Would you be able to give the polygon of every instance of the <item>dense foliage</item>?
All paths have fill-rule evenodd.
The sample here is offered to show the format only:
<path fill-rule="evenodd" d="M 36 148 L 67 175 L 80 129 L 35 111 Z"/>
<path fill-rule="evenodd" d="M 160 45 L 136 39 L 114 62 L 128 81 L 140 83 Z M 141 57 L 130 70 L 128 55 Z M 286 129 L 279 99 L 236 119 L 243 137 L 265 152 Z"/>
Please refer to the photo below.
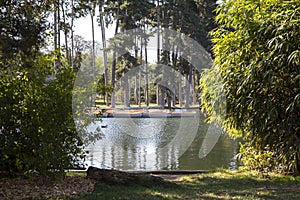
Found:
<path fill-rule="evenodd" d="M 16 171 L 28 172 L 33 171 L 44 174 L 47 174 L 50 170 L 54 172 L 58 172 L 75 166 L 81 154 L 81 141 L 77 134 L 72 116 L 72 84 L 74 73 L 68 69 L 61 69 L 60 73 L 56 75 L 56 79 L 49 77 L 49 70 L 45 67 L 53 64 L 53 60 L 41 57 L 31 69 L 26 71 L 21 69 L 8 71 L 1 74 L 0 81 L 0 120 L 1 127 L 0 132 L 0 170 L 17 172 Z"/>
<path fill-rule="evenodd" d="M 211 120 L 217 119 L 232 136 L 242 137 L 245 141 L 241 149 L 242 160 L 246 166 L 264 171 L 277 170 L 296 173 L 300 173 L 300 78 L 300 31 L 299 27 L 300 17 L 300 2 L 296 0 L 286 1 L 268 0 L 264 1 L 236 0 L 223 1 L 217 12 L 217 21 L 220 27 L 213 33 L 214 51 L 214 67 L 205 74 L 202 84 L 203 93 L 202 98 L 203 105 L 211 116 Z M 226 96 L 226 115 L 221 118 L 217 112 L 213 112 L 213 107 L 220 99 L 217 94 L 218 90 L 213 91 L 209 89 L 222 87 Z M 210 76 L 212 74 L 219 74 L 221 79 L 217 81 Z"/>
<path fill-rule="evenodd" d="M 33 61 L 32 59 L 34 55 L 38 53 L 42 44 L 45 42 L 46 30 L 48 25 L 47 20 L 48 15 L 48 11 L 51 7 L 50 6 L 51 0 L 37 1 L 25 1 L 25 2 L 17 0 L 3 0 L 0 4 L 0 22 L 1 20 L 0 29 L 0 67 L 5 68 L 10 67 L 9 63 L 5 63 L 10 59 L 13 59 L 16 54 L 20 54 L 18 58 L 22 60 L 23 64 L 23 67 L 30 67 Z"/>
<path fill-rule="evenodd" d="M 0 30 L 0 145 L 0 171 L 35 173 L 46 175 L 50 172 L 61 172 L 65 169 L 77 166 L 82 155 L 82 143 L 78 135 L 74 124 L 72 112 L 72 91 L 75 72 L 67 65 L 57 49 L 52 53 L 47 54 L 40 52 L 47 40 L 48 17 L 53 5 L 53 1 L 49 0 L 39 1 L 27 1 L 5 0 L 0 3 L 1 12 L 0 17 L 1 21 Z M 59 70 L 54 71 L 59 65 Z"/>

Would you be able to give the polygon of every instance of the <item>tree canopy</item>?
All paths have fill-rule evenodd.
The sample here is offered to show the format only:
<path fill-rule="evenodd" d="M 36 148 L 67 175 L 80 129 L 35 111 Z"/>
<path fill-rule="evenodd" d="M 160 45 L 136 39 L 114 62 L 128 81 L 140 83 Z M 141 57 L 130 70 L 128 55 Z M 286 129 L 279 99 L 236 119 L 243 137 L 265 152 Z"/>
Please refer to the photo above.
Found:
<path fill-rule="evenodd" d="M 31 63 L 31 58 L 39 52 L 40 48 L 45 41 L 45 31 L 47 28 L 47 19 L 49 12 L 47 11 L 50 7 L 49 5 L 49 1 L 41 1 L 37 2 L 33 1 L 3 0 L 0 4 L 0 22 L 1 20 L 0 29 L 0 68 L 9 67 L 4 62 L 15 57 L 15 56 L 19 56 L 25 63 L 27 63 L 25 67 L 30 67 Z"/>

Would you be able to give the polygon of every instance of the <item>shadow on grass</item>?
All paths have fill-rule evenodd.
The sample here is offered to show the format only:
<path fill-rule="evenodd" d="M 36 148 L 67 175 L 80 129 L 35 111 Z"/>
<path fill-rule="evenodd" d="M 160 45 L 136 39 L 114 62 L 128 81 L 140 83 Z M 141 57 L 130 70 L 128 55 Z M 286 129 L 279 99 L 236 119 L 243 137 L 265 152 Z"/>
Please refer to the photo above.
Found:
<path fill-rule="evenodd" d="M 88 195 L 76 198 L 77 199 L 87 200 L 110 199 L 129 199 L 133 200 L 158 199 L 214 199 L 289 199 L 300 199 L 300 178 L 286 177 L 275 177 L 271 179 L 266 179 L 244 174 L 220 172 L 188 176 L 182 178 L 181 181 L 174 183 L 167 182 L 159 185 L 138 185 L 134 184 L 130 185 L 111 185 L 103 183 L 99 183 L 97 184 L 93 193 Z"/>
<path fill-rule="evenodd" d="M 103 199 L 107 200 L 114 199 L 142 200 L 147 199 L 181 199 L 179 195 L 182 191 L 182 187 L 178 184 L 167 182 L 162 184 L 156 185 L 150 185 L 146 184 L 142 185 L 133 184 L 127 185 L 119 185 L 102 183 L 98 182 L 95 187 L 95 189 L 92 194 L 77 198 L 76 199 L 90 200 Z"/>

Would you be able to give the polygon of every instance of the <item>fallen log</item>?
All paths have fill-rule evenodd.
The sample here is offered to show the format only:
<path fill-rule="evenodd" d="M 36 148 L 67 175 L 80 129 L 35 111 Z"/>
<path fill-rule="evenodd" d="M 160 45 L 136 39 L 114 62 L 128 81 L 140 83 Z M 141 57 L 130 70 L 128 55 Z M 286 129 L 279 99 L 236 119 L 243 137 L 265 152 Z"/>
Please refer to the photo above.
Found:
<path fill-rule="evenodd" d="M 90 166 L 87 171 L 87 177 L 94 180 L 107 183 L 114 184 L 120 184 L 124 185 L 131 184 L 138 184 L 146 186 L 153 185 L 159 185 L 167 183 L 163 178 L 144 173 L 133 173 L 116 170 L 110 169 L 102 169 Z"/>

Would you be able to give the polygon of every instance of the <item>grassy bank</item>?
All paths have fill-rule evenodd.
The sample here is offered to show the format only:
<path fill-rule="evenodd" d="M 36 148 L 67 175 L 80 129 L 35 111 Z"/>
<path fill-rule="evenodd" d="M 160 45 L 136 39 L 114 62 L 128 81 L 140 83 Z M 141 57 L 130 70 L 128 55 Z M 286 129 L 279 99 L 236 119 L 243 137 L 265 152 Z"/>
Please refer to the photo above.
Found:
<path fill-rule="evenodd" d="M 119 185 L 113 185 L 101 183 L 97 183 L 94 191 L 90 194 L 74 198 L 71 200 L 88 200 L 111 199 L 128 199 L 132 200 L 157 199 L 215 199 L 300 199 L 300 177 L 280 176 L 276 176 L 274 175 L 268 178 L 263 178 L 252 173 L 247 173 L 224 171 L 215 172 L 179 177 L 177 181 L 160 185 L 145 186 L 135 185 L 134 184 L 125 186 Z"/>

